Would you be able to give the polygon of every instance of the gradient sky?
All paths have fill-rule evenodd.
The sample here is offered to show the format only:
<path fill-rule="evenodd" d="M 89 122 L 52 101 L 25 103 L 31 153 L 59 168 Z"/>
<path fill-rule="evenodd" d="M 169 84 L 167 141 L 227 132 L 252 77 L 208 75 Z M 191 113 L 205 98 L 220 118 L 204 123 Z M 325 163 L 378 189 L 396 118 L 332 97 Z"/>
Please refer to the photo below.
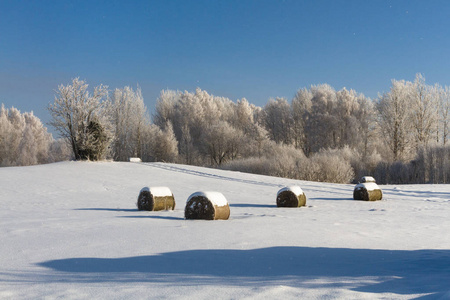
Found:
<path fill-rule="evenodd" d="M 197 86 L 215 95 L 227 97 L 234 101 L 245 97 L 249 102 L 262 106 L 272 97 L 285 97 L 290 101 L 298 89 L 326 82 L 336 89 L 351 88 L 372 98 L 390 89 L 391 79 L 413 80 L 418 71 L 424 75 L 428 84 L 450 85 L 450 1 L 363 1 L 357 0 L 315 1 L 219 0 L 201 1 L 192 0 L 130 1 L 43 1 L 0 0 L 0 101 L 7 107 L 13 106 L 23 111 L 33 111 L 45 124 L 50 118 L 46 108 L 53 100 L 58 84 L 69 84 L 72 78 L 79 77 L 87 81 L 91 88 L 101 83 L 113 88 L 140 85 L 150 113 L 161 90 L 168 89 L 194 91 Z"/>

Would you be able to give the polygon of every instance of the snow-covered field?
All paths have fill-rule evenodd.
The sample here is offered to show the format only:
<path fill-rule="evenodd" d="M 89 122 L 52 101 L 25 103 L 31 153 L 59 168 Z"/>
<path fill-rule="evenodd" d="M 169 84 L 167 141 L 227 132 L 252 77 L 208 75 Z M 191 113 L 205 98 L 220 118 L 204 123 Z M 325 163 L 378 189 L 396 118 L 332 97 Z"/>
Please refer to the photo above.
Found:
<path fill-rule="evenodd" d="M 126 299 L 327 299 L 450 299 L 450 185 L 418 185 L 380 186 L 384 193 L 384 200 L 375 202 L 352 201 L 353 185 L 306 182 L 189 166 L 158 163 L 65 162 L 46 165 L 0 169 L 0 298 L 5 299 L 111 299 L 115 298 Z M 230 219 L 225 221 L 184 220 L 184 205 L 190 194 L 199 191 L 219 191 L 227 198 L 231 209 Z M 138 211 L 135 205 L 140 189 L 146 186 L 167 186 L 173 191 L 177 204 L 175 211 Z M 276 208 L 277 191 L 285 186 L 296 184 L 303 189 L 308 198 L 306 208 Z"/>

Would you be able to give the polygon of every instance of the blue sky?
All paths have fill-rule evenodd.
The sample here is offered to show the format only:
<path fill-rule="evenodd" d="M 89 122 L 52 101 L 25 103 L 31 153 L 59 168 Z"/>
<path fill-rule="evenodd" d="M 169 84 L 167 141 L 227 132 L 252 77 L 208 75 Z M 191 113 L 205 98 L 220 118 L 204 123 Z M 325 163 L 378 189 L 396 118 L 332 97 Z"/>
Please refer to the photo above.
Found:
<path fill-rule="evenodd" d="M 450 1 L 359 1 L 354 0 L 342 1 L 255 1 L 245 0 L 213 1 L 177 0 L 154 1 L 34 1 L 0 0 L 0 101 L 7 107 L 15 106 L 23 112 L 32 110 L 44 122 L 50 120 L 46 108 L 59 84 L 68 84 L 75 76 L 85 80 L 93 87 L 102 83 L 112 88 L 141 85 L 147 107 L 152 111 L 160 90 L 167 89 L 194 91 L 197 86 L 215 95 L 228 97 L 234 101 L 245 97 L 249 102 L 262 106 L 272 97 L 286 97 L 290 101 L 298 89 L 316 84 L 327 83 L 336 89 L 351 88 L 372 98 L 390 89 L 391 79 L 413 80 L 416 73 L 421 72 L 429 84 L 450 85 Z"/>

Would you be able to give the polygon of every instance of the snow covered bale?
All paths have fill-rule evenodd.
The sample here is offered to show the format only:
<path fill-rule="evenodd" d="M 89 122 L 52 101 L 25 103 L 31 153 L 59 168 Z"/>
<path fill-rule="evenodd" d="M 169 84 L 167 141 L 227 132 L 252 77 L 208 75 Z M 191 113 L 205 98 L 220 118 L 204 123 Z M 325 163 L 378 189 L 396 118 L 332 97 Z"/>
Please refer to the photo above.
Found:
<path fill-rule="evenodd" d="M 354 189 L 353 196 L 354 200 L 374 201 L 381 200 L 382 198 L 382 192 L 378 185 L 374 182 L 363 182 L 365 183 L 360 183 L 356 185 Z"/>
<path fill-rule="evenodd" d="M 277 204 L 277 207 L 298 207 L 305 206 L 306 204 L 306 196 L 305 194 L 299 186 L 288 186 L 290 187 L 285 187 L 278 191 L 276 200 Z"/>
<path fill-rule="evenodd" d="M 173 195 L 171 191 L 168 187 L 145 187 L 141 189 L 138 197 L 137 206 L 139 210 L 157 211 L 162 210 L 174 210 L 175 206 L 175 200 Z"/>
<path fill-rule="evenodd" d="M 189 196 L 186 204 L 185 211 L 185 218 L 188 219 L 220 220 L 227 220 L 230 215 L 230 208 L 228 203 L 226 199 L 222 193 L 218 192 L 196 192 Z"/>
<path fill-rule="evenodd" d="M 133 162 L 138 163 L 143 161 L 138 157 L 130 157 L 129 160 L 131 162 Z"/>
<path fill-rule="evenodd" d="M 367 183 L 371 182 L 375 183 L 376 182 L 374 178 L 371 176 L 363 176 L 360 181 L 360 183 Z"/>

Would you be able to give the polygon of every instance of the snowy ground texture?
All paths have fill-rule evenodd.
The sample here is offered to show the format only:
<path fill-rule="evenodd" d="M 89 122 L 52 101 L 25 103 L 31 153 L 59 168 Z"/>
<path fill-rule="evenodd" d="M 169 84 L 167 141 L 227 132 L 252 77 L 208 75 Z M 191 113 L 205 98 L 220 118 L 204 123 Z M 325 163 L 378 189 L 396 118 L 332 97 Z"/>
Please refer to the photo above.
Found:
<path fill-rule="evenodd" d="M 285 299 L 450 299 L 450 185 L 418 185 L 380 186 L 384 193 L 384 200 L 375 202 L 352 201 L 353 185 L 306 182 L 189 166 L 158 163 L 65 162 L 47 165 L 0 169 L 0 299 L 91 299 L 95 298 L 110 299 Z M 229 201 L 231 212 L 230 219 L 225 221 L 184 220 L 184 207 L 188 196 L 195 191 L 220 191 Z M 177 205 L 174 211 L 147 212 L 137 210 L 135 204 L 140 190 L 146 186 L 167 186 L 173 191 Z M 276 208 L 277 191 L 286 185 L 299 185 L 307 195 L 307 206 L 300 208 Z"/>

